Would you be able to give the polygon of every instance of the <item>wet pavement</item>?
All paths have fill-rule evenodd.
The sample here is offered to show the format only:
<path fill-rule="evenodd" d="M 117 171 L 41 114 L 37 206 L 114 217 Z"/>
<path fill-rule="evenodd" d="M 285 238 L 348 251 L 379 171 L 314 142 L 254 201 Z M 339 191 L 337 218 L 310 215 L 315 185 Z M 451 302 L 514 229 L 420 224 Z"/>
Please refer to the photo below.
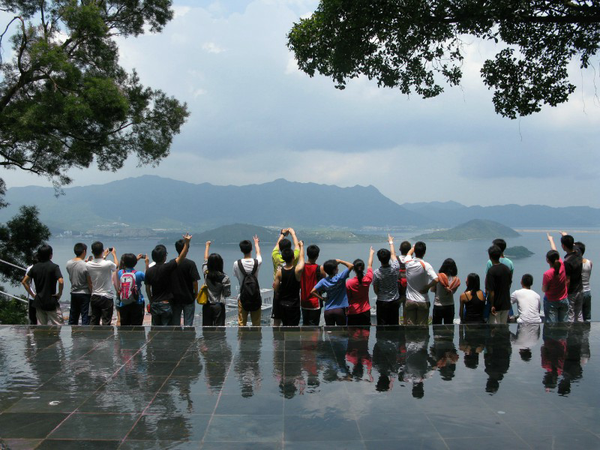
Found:
<path fill-rule="evenodd" d="M 183 328 L 44 327 L 0 326 L 0 448 L 19 449 L 193 449 L 397 449 L 481 449 L 589 449 L 600 448 L 600 366 L 597 361 L 600 338 L 600 323 L 561 325 L 462 326 L 359 328 Z"/>

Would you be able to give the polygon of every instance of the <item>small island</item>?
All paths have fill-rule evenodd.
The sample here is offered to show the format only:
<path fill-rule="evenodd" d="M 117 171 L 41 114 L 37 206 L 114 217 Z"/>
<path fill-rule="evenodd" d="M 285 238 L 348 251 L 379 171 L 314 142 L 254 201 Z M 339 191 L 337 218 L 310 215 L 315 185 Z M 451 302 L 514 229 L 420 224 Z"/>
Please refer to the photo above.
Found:
<path fill-rule="evenodd" d="M 530 251 L 530 250 L 523 246 L 516 246 L 507 248 L 504 252 L 504 254 L 507 258 L 514 259 L 521 259 L 529 257 L 533 255 L 534 253 Z"/>
<path fill-rule="evenodd" d="M 413 238 L 414 240 L 433 241 L 459 241 L 479 239 L 513 238 L 521 235 L 511 228 L 494 221 L 475 219 L 459 225 L 453 228 L 420 235 Z"/>

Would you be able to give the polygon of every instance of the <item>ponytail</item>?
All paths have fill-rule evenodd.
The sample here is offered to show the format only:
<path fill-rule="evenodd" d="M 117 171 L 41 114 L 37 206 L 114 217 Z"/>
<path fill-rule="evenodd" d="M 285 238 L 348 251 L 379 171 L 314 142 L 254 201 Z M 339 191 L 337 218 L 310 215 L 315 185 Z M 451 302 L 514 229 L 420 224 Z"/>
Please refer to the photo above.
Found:
<path fill-rule="evenodd" d="M 559 275 L 561 266 L 560 256 L 557 250 L 551 250 L 547 253 L 546 257 L 548 262 L 554 270 L 554 276 L 556 277 Z"/>
<path fill-rule="evenodd" d="M 365 267 L 364 261 L 360 259 L 356 259 L 353 264 L 354 266 L 354 270 L 356 274 L 356 276 L 359 282 L 359 284 L 362 283 L 362 279 L 364 275 L 364 271 Z"/>

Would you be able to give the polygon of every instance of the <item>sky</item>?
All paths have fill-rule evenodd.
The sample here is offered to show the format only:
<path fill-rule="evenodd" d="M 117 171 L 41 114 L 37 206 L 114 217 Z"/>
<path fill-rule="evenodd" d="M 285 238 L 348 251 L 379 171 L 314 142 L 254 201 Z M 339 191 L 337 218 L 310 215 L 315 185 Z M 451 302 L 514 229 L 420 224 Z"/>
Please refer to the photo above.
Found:
<path fill-rule="evenodd" d="M 545 107 L 539 114 L 515 120 L 503 118 L 494 112 L 491 97 L 478 72 L 485 59 L 499 50 L 489 43 L 472 40 L 467 42 L 462 85 L 448 88 L 438 98 L 423 100 L 418 95 L 406 96 L 397 91 L 379 88 L 365 77 L 350 81 L 344 91 L 336 90 L 332 81 L 319 75 L 312 78 L 298 70 L 292 53 L 286 48 L 286 36 L 294 22 L 311 14 L 319 3 L 311 0 L 230 0 L 224 1 L 174 0 L 175 17 L 161 34 L 151 34 L 119 41 L 122 66 L 137 70 L 143 84 L 158 88 L 188 104 L 191 116 L 173 143 L 170 156 L 155 167 L 138 167 L 137 161 L 131 158 L 119 172 L 101 172 L 94 168 L 70 171 L 74 187 L 151 174 L 194 183 L 207 182 L 220 185 L 241 185 L 263 183 L 278 179 L 343 186 L 372 185 L 395 202 L 457 201 L 466 205 L 539 204 L 554 206 L 584 205 L 600 208 L 600 100 L 596 94 L 600 70 L 581 70 L 574 63 L 570 81 L 578 87 L 567 103 L 555 108 Z M 51 185 L 47 180 L 15 171 L 1 171 L 8 187 L 31 185 Z"/>

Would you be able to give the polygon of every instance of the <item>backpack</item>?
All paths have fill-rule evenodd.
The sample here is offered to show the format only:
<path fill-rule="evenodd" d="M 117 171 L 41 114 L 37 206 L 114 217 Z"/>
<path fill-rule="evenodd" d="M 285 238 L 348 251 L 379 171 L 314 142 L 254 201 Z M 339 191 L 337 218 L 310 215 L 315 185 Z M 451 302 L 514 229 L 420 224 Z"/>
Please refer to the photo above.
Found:
<path fill-rule="evenodd" d="M 259 310 L 261 308 L 262 302 L 258 280 L 256 276 L 256 272 L 258 267 L 258 263 L 257 259 L 254 259 L 254 265 L 252 271 L 249 273 L 246 272 L 243 266 L 242 260 L 237 260 L 238 267 L 243 276 L 240 286 L 239 300 L 244 310 L 250 312 Z"/>
<path fill-rule="evenodd" d="M 139 298 L 139 292 L 137 287 L 136 280 L 135 271 L 129 272 L 124 271 L 119 278 L 119 297 L 122 305 L 128 305 L 137 302 Z"/>
<path fill-rule="evenodd" d="M 402 297 L 406 296 L 407 281 L 406 276 L 406 265 L 398 257 L 398 261 L 400 266 L 398 281 L 398 290 L 401 298 Z"/>

